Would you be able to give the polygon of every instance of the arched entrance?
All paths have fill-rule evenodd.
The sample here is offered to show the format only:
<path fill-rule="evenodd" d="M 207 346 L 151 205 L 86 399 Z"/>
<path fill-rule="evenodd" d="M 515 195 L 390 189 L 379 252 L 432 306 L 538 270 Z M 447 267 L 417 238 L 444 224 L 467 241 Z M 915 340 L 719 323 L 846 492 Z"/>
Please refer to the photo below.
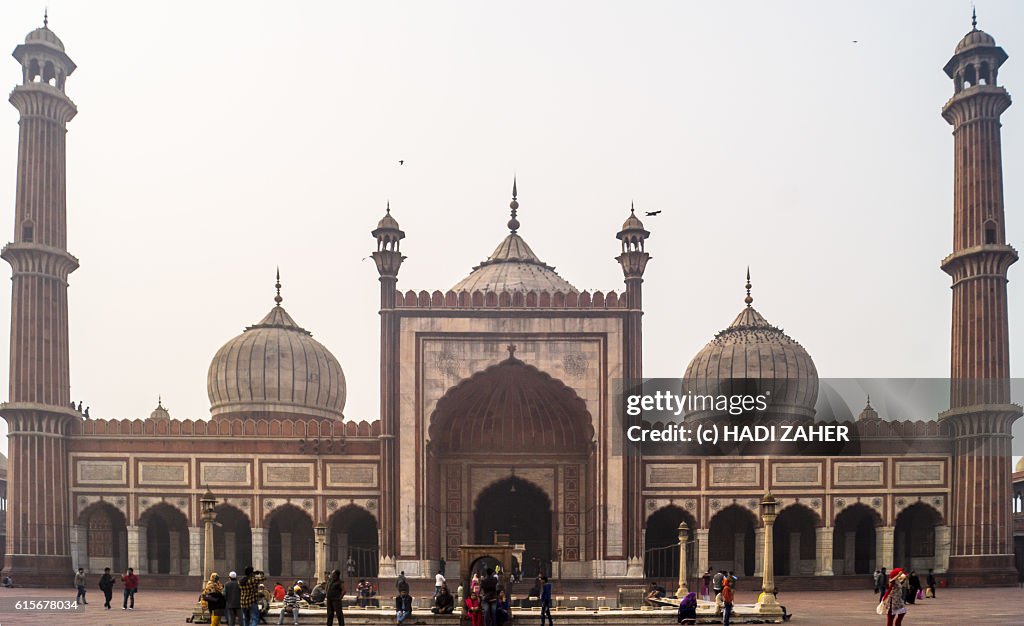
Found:
<path fill-rule="evenodd" d="M 679 571 L 679 547 L 678 528 L 680 523 L 685 521 L 689 529 L 688 535 L 690 548 L 688 552 L 687 567 L 690 576 L 699 575 L 695 570 L 696 554 L 693 543 L 696 520 L 690 513 L 677 506 L 668 506 L 655 511 L 646 521 L 645 532 L 644 575 L 649 579 L 677 579 Z"/>
<path fill-rule="evenodd" d="M 776 519 L 773 529 L 774 573 L 779 576 L 813 575 L 815 570 L 816 550 L 816 529 L 819 525 L 819 516 L 806 506 L 795 504 L 784 508 Z"/>
<path fill-rule="evenodd" d="M 97 502 L 86 508 L 79 517 L 79 524 L 85 533 L 85 537 L 80 536 L 79 541 L 84 541 L 86 549 L 86 558 L 80 564 L 88 573 L 102 572 L 103 568 L 109 567 L 115 572 L 124 572 L 127 567 L 127 533 L 125 519 L 123 513 L 107 502 Z"/>
<path fill-rule="evenodd" d="M 495 530 L 511 534 L 513 541 L 527 543 L 522 570 L 525 577 L 549 567 L 551 561 L 571 562 L 584 560 L 595 550 L 596 534 L 594 431 L 586 404 L 569 386 L 512 356 L 458 383 L 439 400 L 430 418 L 426 491 L 427 550 L 453 563 L 459 560 L 458 546 L 483 541 L 491 544 Z"/>
<path fill-rule="evenodd" d="M 275 509 L 268 517 L 268 566 L 267 573 L 271 576 L 283 576 L 289 578 L 313 578 L 315 574 L 315 545 L 312 520 L 304 511 L 290 504 Z"/>
<path fill-rule="evenodd" d="M 922 575 L 930 568 L 936 567 L 935 559 L 936 553 L 936 528 L 942 524 L 941 516 L 934 508 L 921 501 L 901 511 L 897 517 L 894 530 L 894 567 L 902 567 L 907 571 L 915 570 Z"/>
<path fill-rule="evenodd" d="M 189 570 L 189 534 L 187 518 L 181 511 L 166 503 L 160 503 L 147 510 L 140 518 L 140 524 L 146 527 L 146 555 L 148 562 L 148 574 L 159 574 L 186 575 Z"/>
<path fill-rule="evenodd" d="M 370 578 L 377 577 L 379 564 L 379 546 L 377 521 L 369 512 L 355 505 L 348 505 L 335 512 L 328 521 L 328 569 L 338 568 L 344 576 L 348 575 L 348 559 L 352 560 L 355 572 L 354 576 L 358 578 Z"/>
<path fill-rule="evenodd" d="M 508 543 L 525 545 L 523 577 L 534 577 L 541 573 L 550 574 L 550 566 L 552 559 L 552 513 L 550 500 L 543 490 L 529 482 L 513 476 L 490 485 L 478 497 L 474 508 L 473 543 L 483 545 L 495 543 L 496 534 L 507 536 Z"/>
<path fill-rule="evenodd" d="M 856 503 L 841 511 L 836 517 L 833 541 L 833 571 L 837 574 L 868 574 L 876 569 L 876 528 L 881 525 L 881 520 L 877 512 L 864 504 Z"/>
<path fill-rule="evenodd" d="M 733 504 L 719 511 L 709 522 L 709 566 L 712 571 L 731 571 L 742 576 L 753 576 L 755 561 L 755 528 L 757 520 L 752 512 L 741 506 Z"/>
<path fill-rule="evenodd" d="M 214 527 L 214 570 L 222 573 L 234 570 L 239 572 L 252 563 L 252 535 L 251 526 L 248 518 L 243 512 L 231 505 L 221 504 L 216 509 L 216 515 Z"/>

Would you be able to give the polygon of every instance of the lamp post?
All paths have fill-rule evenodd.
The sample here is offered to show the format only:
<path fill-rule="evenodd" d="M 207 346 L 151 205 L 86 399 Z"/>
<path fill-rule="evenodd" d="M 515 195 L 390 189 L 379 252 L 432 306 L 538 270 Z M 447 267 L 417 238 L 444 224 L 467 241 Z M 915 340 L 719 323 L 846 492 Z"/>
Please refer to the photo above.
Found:
<path fill-rule="evenodd" d="M 215 510 L 217 502 L 209 488 L 200 500 L 201 510 L 201 517 L 204 524 L 204 564 L 203 568 L 204 576 L 204 581 L 209 580 L 215 568 L 214 559 L 214 536 L 213 527 L 216 514 Z"/>
<path fill-rule="evenodd" d="M 682 598 L 688 593 L 687 576 L 688 578 L 687 567 L 687 544 L 689 531 L 688 526 L 685 521 L 681 521 L 678 527 L 678 532 L 680 556 L 678 588 L 676 594 L 676 598 Z"/>
<path fill-rule="evenodd" d="M 315 527 L 316 545 L 316 553 L 315 557 L 316 563 L 315 567 L 316 579 L 319 583 L 326 566 L 326 538 L 327 528 L 323 521 L 319 521 Z"/>
<path fill-rule="evenodd" d="M 760 503 L 761 516 L 764 526 L 764 550 L 762 558 L 762 591 L 754 610 L 761 615 L 768 614 L 781 616 L 782 610 L 775 597 L 773 534 L 773 525 L 777 515 L 777 500 L 769 493 L 765 494 Z"/>

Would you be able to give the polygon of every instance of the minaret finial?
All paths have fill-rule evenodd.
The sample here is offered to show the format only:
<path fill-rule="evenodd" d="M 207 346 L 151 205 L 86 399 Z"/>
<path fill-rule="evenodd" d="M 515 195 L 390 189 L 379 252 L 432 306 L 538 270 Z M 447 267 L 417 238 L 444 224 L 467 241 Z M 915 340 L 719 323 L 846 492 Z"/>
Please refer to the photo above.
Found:
<path fill-rule="evenodd" d="M 870 394 L 867 394 L 866 397 L 866 408 L 871 408 L 870 399 Z"/>
<path fill-rule="evenodd" d="M 276 284 L 275 282 L 276 295 L 274 299 L 276 306 L 280 306 L 280 305 L 283 300 L 281 293 L 280 272 L 278 266 L 276 274 Z"/>
<path fill-rule="evenodd" d="M 390 214 L 390 202 L 391 201 L 387 200 L 386 209 L 386 214 Z"/>
<path fill-rule="evenodd" d="M 48 29 L 48 7 L 44 7 L 44 20 L 43 27 Z"/>
<path fill-rule="evenodd" d="M 635 215 L 635 210 L 634 201 L 631 201 L 631 215 Z"/>
<path fill-rule="evenodd" d="M 509 205 L 511 210 L 511 218 L 508 222 L 507 225 L 512 234 L 516 234 L 520 224 L 517 218 L 517 212 L 519 205 L 517 198 L 517 181 L 515 175 L 514 178 L 512 193 L 512 200 Z"/>
<path fill-rule="evenodd" d="M 747 307 L 750 307 L 753 301 L 751 294 L 751 287 L 752 287 L 750 279 L 750 270 L 748 265 L 746 276 L 746 285 L 745 283 L 746 295 L 744 301 Z"/>
<path fill-rule="evenodd" d="M 972 2 L 972 30 L 977 30 L 977 26 L 976 7 L 975 7 Z"/>
<path fill-rule="evenodd" d="M 158 395 L 158 408 L 162 408 L 162 396 L 160 395 Z"/>

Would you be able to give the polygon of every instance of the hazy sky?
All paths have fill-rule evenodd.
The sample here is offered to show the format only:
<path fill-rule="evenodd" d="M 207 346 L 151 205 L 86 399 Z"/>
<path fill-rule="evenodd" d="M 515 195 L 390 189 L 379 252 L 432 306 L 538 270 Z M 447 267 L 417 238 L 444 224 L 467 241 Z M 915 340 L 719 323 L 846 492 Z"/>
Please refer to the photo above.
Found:
<path fill-rule="evenodd" d="M 521 233 L 541 258 L 580 289 L 622 289 L 616 234 L 633 200 L 639 209 L 665 212 L 644 222 L 652 233 L 645 287 L 645 374 L 679 377 L 693 355 L 742 308 L 744 268 L 751 265 L 756 308 L 808 348 L 822 377 L 947 376 L 949 364 L 950 279 L 938 267 L 952 247 L 952 130 L 938 113 L 954 88 L 941 69 L 970 25 L 969 2 L 385 2 L 341 3 L 117 2 L 48 0 L 51 25 L 78 66 L 66 89 L 80 109 L 68 132 L 69 251 L 82 261 L 70 288 L 72 397 L 90 406 L 93 417 L 146 417 L 161 393 L 173 417 L 206 417 L 206 368 L 217 349 L 272 307 L 274 268 L 281 267 L 285 308 L 339 358 L 348 380 L 347 418 L 374 419 L 378 410 L 378 285 L 370 235 L 388 200 L 407 235 L 401 289 L 447 289 L 487 256 L 505 234 L 512 173 L 518 174 Z M 979 24 L 1011 55 L 998 76 L 1011 92 L 1024 88 L 1024 2 L 979 1 Z M 1024 103 L 1002 115 L 1008 240 L 1021 249 L 1024 242 Z M 0 109 L 0 228 L 12 229 L 18 129 L 16 109 L 3 105 Z M 11 50 L 41 21 L 44 3 L 21 2 L 0 6 L 0 46 Z M 1024 374 L 1024 270 L 1010 269 L 1012 371 Z M 21 79 L 18 64 L 7 57 L 0 76 L 12 88 Z M 9 324 L 9 291 L 0 298 L 0 324 Z M 8 355 L 7 332 L 2 331 L 0 354 Z M 0 375 L 6 390 L 6 357 Z"/>

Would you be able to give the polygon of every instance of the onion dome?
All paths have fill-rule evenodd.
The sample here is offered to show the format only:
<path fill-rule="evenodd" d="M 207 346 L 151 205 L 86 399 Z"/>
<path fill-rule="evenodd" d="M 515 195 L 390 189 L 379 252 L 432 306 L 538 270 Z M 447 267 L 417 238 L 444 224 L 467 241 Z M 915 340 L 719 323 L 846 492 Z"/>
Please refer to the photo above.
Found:
<path fill-rule="evenodd" d="M 556 273 L 555 268 L 541 261 L 525 241 L 517 232 L 520 226 L 517 216 L 518 205 L 516 184 L 514 180 L 512 200 L 510 204 L 511 218 L 508 223 L 510 232 L 485 261 L 474 267 L 472 273 L 452 287 L 453 291 L 511 291 L 579 292 L 574 286 Z"/>
<path fill-rule="evenodd" d="M 149 417 L 149 419 L 157 420 L 162 419 L 170 419 L 170 415 L 168 411 L 162 405 L 162 398 L 158 398 L 158 405 L 152 412 Z"/>
<path fill-rule="evenodd" d="M 229 341 L 216 353 L 208 371 L 208 390 L 212 416 L 249 417 L 324 417 L 342 419 L 346 396 L 345 378 L 338 360 L 306 330 L 300 327 L 281 305 L 279 273 L 274 307 L 260 322 L 246 328 L 242 334 Z"/>
<path fill-rule="evenodd" d="M 62 42 L 51 29 L 45 26 L 34 30 L 27 35 L 25 41 L 26 44 L 42 44 L 53 48 L 62 52 L 66 52 Z"/>
<path fill-rule="evenodd" d="M 990 35 L 981 30 L 977 29 L 977 23 L 976 10 L 972 8 L 972 30 L 965 35 L 956 46 L 954 54 L 958 54 L 973 48 L 980 47 L 994 47 L 996 44 L 994 38 Z"/>
<path fill-rule="evenodd" d="M 621 240 L 637 235 L 643 235 L 644 240 L 651 235 L 646 231 L 642 222 L 635 214 L 635 209 L 631 204 L 631 210 L 630 215 L 623 224 L 621 231 L 617 234 L 617 238 Z"/>
<path fill-rule="evenodd" d="M 41 64 L 47 60 L 56 61 L 64 66 L 66 75 L 70 75 L 76 68 L 74 62 L 67 56 L 63 42 L 59 38 L 53 31 L 48 28 L 48 15 L 44 12 L 44 22 L 43 26 L 32 31 L 26 36 L 24 44 L 18 45 L 13 52 L 13 56 L 25 65 L 24 58 L 34 58 Z"/>
<path fill-rule="evenodd" d="M 874 419 L 875 420 L 880 419 L 878 412 L 871 406 L 870 401 L 870 396 L 868 396 L 866 405 L 864 409 L 859 413 L 856 419 L 857 421 L 870 420 Z"/>
<path fill-rule="evenodd" d="M 818 378 L 815 366 L 809 354 L 799 343 L 771 324 L 752 306 L 751 287 L 748 269 L 747 277 L 745 306 L 729 327 L 719 333 L 692 359 L 685 372 L 684 389 L 694 395 L 766 395 L 768 407 L 766 414 L 782 417 L 814 417 L 818 390 Z M 688 417 L 704 417 L 721 414 L 715 411 L 696 411 L 688 413 Z"/>

